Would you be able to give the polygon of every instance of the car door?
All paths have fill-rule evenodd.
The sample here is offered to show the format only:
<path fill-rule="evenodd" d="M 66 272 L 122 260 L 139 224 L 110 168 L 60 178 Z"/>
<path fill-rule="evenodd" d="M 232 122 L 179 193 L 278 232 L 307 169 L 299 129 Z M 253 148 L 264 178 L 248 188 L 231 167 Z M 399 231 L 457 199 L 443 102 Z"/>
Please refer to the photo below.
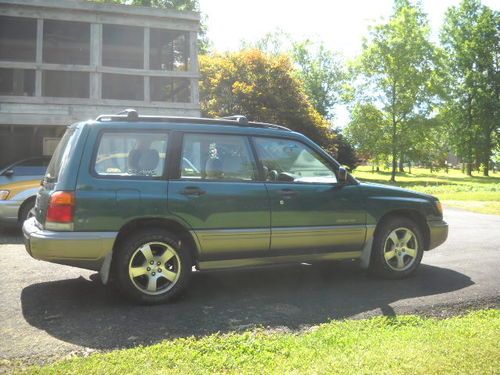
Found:
<path fill-rule="evenodd" d="M 265 185 L 262 181 L 258 181 L 257 169 L 248 138 L 242 135 L 213 134 L 215 133 L 185 133 L 182 137 L 182 147 L 180 151 L 178 164 L 179 170 L 177 178 L 169 179 L 168 210 L 192 227 L 199 244 L 201 260 L 257 256 L 261 256 L 269 253 L 270 233 L 270 211 L 268 197 Z"/>
<path fill-rule="evenodd" d="M 366 217 L 363 207 L 363 200 L 358 194 L 358 185 L 338 185 L 334 165 L 323 156 L 304 143 L 293 139 L 254 137 L 253 142 L 266 179 L 266 185 L 269 195 L 271 210 L 271 253 L 275 254 L 284 253 L 358 251 L 362 249 L 366 233 Z"/>

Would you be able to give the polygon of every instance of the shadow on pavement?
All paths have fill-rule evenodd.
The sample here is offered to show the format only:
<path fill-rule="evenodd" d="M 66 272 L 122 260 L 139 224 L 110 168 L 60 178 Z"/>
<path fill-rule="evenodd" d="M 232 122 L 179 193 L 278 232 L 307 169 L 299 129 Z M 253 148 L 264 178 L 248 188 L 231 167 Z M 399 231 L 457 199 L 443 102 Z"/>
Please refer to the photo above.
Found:
<path fill-rule="evenodd" d="M 21 226 L 17 225 L 5 224 L 1 223 L 0 226 L 0 245 L 7 244 L 23 244 L 23 237 L 22 233 Z"/>
<path fill-rule="evenodd" d="M 113 288 L 103 286 L 97 281 L 91 281 L 81 278 L 35 284 L 25 288 L 21 296 L 23 314 L 28 323 L 63 341 L 98 349 L 120 348 L 153 343 L 173 337 L 200 336 L 218 332 L 250 328 L 257 325 L 273 328 L 286 327 L 296 329 L 309 325 L 322 323 L 332 319 L 344 318 L 379 308 L 385 316 L 395 314 L 389 304 L 403 299 L 428 296 L 458 290 L 474 284 L 470 278 L 460 273 L 447 269 L 423 265 L 413 278 L 397 281 L 379 280 L 366 277 L 356 262 L 339 262 L 316 265 L 299 265 L 215 272 L 198 272 L 194 274 L 188 291 L 174 303 L 158 306 L 138 306 L 128 303 Z"/>

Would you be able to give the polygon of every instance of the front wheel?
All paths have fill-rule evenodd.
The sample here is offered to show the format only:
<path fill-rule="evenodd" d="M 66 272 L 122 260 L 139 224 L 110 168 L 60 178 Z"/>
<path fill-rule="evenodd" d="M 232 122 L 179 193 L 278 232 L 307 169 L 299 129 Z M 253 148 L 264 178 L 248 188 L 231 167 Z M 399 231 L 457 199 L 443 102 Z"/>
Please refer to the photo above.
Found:
<path fill-rule="evenodd" d="M 115 278 L 118 287 L 126 296 L 139 303 L 154 304 L 167 302 L 181 293 L 187 285 L 190 277 L 192 265 L 190 254 L 180 246 L 179 242 L 175 236 L 161 229 L 147 229 L 139 232 L 124 240 L 116 250 L 114 268 Z"/>
<path fill-rule="evenodd" d="M 421 261 L 423 254 L 423 240 L 420 229 L 413 220 L 403 217 L 394 217 L 381 225 L 376 234 L 374 240 L 370 265 L 370 271 L 375 275 L 386 278 L 394 279 L 407 277 L 416 271 Z"/>

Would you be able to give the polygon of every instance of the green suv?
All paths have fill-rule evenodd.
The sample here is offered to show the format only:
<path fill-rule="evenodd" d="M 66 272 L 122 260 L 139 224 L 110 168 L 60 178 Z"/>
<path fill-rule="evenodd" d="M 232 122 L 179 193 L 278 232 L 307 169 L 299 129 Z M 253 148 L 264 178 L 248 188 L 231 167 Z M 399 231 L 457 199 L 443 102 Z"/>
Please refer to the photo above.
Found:
<path fill-rule="evenodd" d="M 328 154 L 305 136 L 278 125 L 250 122 L 242 116 L 219 119 L 139 116 L 133 109 L 124 114 L 99 116 L 95 121 L 80 122 L 69 127 L 53 156 L 36 199 L 33 217 L 25 222 L 23 227 L 26 249 L 36 259 L 99 271 L 103 282 L 110 280 L 127 296 L 142 303 L 161 303 L 173 298 L 186 288 L 193 268 L 204 270 L 294 262 L 313 262 L 337 259 L 360 259 L 360 266 L 381 277 L 401 278 L 412 274 L 420 264 L 424 251 L 435 248 L 447 239 L 448 226 L 443 220 L 440 202 L 435 197 L 394 187 L 358 182 Z"/>

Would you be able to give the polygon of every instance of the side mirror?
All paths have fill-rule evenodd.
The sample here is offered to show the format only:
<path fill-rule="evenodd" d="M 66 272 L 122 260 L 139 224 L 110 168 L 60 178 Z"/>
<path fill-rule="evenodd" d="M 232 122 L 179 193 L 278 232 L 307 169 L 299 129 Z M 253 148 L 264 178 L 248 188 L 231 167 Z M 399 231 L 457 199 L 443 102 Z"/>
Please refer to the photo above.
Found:
<path fill-rule="evenodd" d="M 8 169 L 1 174 L 4 176 L 9 177 L 13 175 L 14 175 L 14 170 L 12 169 Z"/>
<path fill-rule="evenodd" d="M 343 167 L 339 167 L 338 172 L 338 179 L 340 184 L 344 184 L 347 182 L 348 178 L 348 174 L 347 170 Z"/>

